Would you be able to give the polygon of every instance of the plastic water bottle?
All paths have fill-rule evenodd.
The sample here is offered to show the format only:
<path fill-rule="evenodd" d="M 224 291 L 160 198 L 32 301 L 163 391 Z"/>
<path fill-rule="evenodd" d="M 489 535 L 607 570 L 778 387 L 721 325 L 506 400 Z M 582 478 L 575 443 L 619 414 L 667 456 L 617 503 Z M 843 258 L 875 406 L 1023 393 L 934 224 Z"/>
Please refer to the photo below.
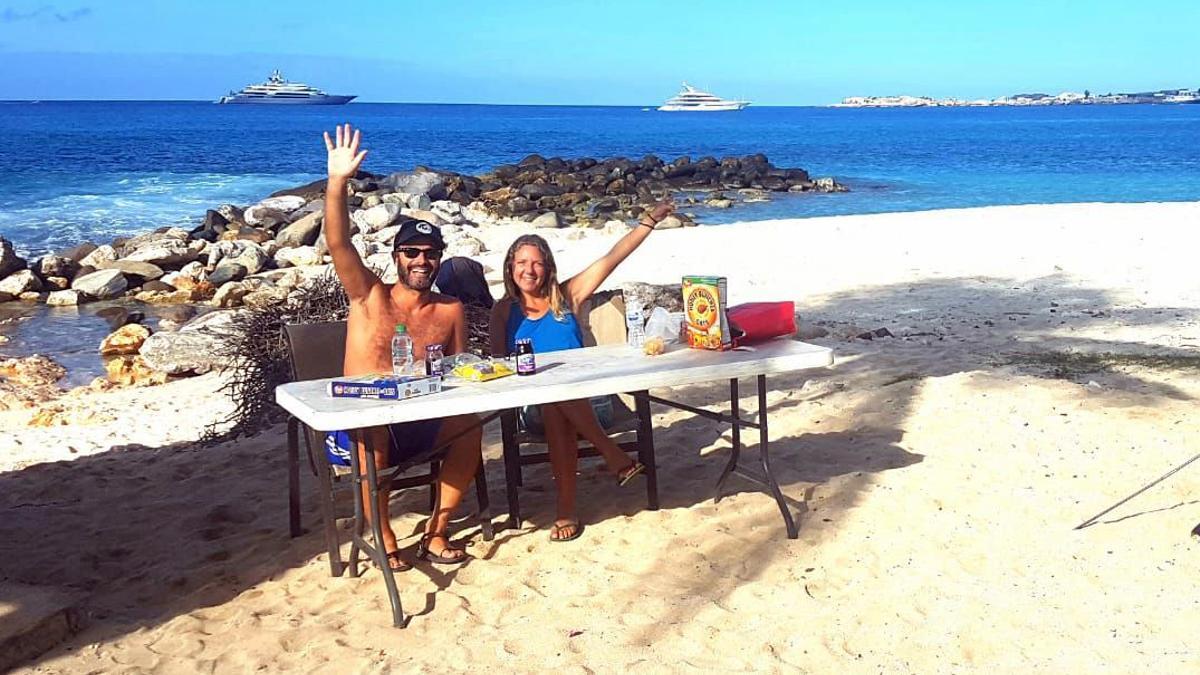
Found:
<path fill-rule="evenodd" d="M 642 309 L 640 304 L 629 304 L 626 309 L 627 339 L 629 346 L 639 348 L 643 346 L 645 339 L 645 326 L 642 313 Z"/>
<path fill-rule="evenodd" d="M 396 324 L 391 343 L 392 366 L 393 374 L 396 379 L 407 377 L 412 374 L 413 358 L 413 342 L 404 324 Z"/>

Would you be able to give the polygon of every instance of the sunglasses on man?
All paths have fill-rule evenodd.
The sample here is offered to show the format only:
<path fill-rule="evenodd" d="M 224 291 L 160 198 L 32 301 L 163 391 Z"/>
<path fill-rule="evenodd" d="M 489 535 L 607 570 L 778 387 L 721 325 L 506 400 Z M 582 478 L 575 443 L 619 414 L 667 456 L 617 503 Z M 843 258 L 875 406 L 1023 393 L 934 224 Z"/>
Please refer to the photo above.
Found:
<path fill-rule="evenodd" d="M 426 260 L 435 261 L 439 260 L 443 257 L 444 249 L 434 248 L 401 247 L 396 249 L 396 252 L 402 254 L 407 260 L 414 260 L 424 253 Z"/>

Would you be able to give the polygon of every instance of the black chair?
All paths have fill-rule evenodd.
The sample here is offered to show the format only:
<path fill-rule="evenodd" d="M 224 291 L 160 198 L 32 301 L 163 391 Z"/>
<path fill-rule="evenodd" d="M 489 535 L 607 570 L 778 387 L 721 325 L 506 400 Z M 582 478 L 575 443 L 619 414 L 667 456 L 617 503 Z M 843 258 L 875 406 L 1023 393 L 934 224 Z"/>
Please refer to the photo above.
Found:
<path fill-rule="evenodd" d="M 351 577 L 359 577 L 358 558 L 360 550 L 369 555 L 382 570 L 389 570 L 383 546 L 370 545 L 362 536 L 366 518 L 362 512 L 361 486 L 365 483 L 369 492 L 371 508 L 377 508 L 377 496 L 383 487 L 393 490 L 429 486 L 431 512 L 436 506 L 436 480 L 440 459 L 450 443 L 446 443 L 419 457 L 383 470 L 375 466 L 373 453 L 366 453 L 367 467 L 358 466 L 358 453 L 351 453 L 351 486 L 354 491 L 355 519 L 349 563 L 342 564 L 333 484 L 339 479 L 325 455 L 325 434 L 308 427 L 293 416 L 288 421 L 289 503 L 290 532 L 292 537 L 300 536 L 299 439 L 302 428 L 310 466 L 318 479 L 325 541 L 329 556 L 331 576 L 340 576 L 348 567 Z M 321 323 L 285 325 L 284 332 L 294 381 L 341 376 L 345 349 L 346 322 Z M 484 468 L 482 462 L 475 481 L 480 523 L 484 539 L 490 541 L 494 536 Z M 404 615 L 392 573 L 384 573 L 384 579 L 392 606 L 395 626 L 404 626 Z M 374 542 L 381 542 L 380 516 L 376 513 L 372 519 Z M 400 475 L 426 463 L 430 465 L 427 472 L 415 475 Z"/>
<path fill-rule="evenodd" d="M 632 393 L 636 411 L 630 410 L 620 395 L 612 395 L 613 420 L 605 429 L 609 436 L 626 438 L 617 445 L 627 453 L 633 453 L 646 468 L 645 472 L 648 508 L 656 511 L 659 507 L 654 443 L 648 391 Z M 522 467 L 549 462 L 549 453 L 544 450 L 526 453 L 521 450 L 531 446 L 545 448 L 546 441 L 543 435 L 521 428 L 516 410 L 506 410 L 500 414 L 510 523 L 510 527 L 519 527 L 521 520 L 519 498 L 519 489 L 524 483 Z M 586 347 L 601 344 L 622 343 L 626 340 L 623 297 L 619 291 L 607 291 L 594 294 L 580 313 L 581 329 Z M 579 448 L 579 458 L 598 457 L 599 453 L 592 445 L 584 443 Z"/>

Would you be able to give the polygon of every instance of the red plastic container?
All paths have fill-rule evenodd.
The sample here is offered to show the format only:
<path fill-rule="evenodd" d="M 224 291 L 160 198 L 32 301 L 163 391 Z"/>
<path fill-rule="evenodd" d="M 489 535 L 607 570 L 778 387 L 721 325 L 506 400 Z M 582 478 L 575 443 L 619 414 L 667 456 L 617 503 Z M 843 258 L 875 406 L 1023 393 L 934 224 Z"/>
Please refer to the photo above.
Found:
<path fill-rule="evenodd" d="M 733 328 L 733 332 L 737 344 L 745 344 L 762 341 L 785 335 L 792 335 L 796 332 L 794 302 L 789 301 L 784 302 L 763 302 L 747 303 L 731 307 L 727 311 L 727 317 Z"/>

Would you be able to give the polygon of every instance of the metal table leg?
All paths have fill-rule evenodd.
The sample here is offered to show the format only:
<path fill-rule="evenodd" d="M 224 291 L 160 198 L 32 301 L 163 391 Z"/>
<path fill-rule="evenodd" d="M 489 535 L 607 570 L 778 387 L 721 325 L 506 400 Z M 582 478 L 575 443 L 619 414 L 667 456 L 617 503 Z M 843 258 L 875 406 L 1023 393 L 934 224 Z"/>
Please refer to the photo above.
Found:
<path fill-rule="evenodd" d="M 405 619 L 394 575 L 390 569 L 385 549 L 382 528 L 382 514 L 379 509 L 379 495 L 378 474 L 373 449 L 367 448 L 365 452 L 369 507 L 372 511 L 371 525 L 374 544 L 370 545 L 361 539 L 361 517 L 365 515 L 361 503 L 361 486 L 362 478 L 361 469 L 357 460 L 357 447 L 365 447 L 361 430 L 355 430 L 353 434 L 356 451 L 351 453 L 352 467 L 356 493 L 355 502 L 360 505 L 356 508 L 355 542 L 370 556 L 382 572 L 392 610 L 394 627 L 404 627 Z M 356 556 L 352 550 L 352 560 Z"/>

